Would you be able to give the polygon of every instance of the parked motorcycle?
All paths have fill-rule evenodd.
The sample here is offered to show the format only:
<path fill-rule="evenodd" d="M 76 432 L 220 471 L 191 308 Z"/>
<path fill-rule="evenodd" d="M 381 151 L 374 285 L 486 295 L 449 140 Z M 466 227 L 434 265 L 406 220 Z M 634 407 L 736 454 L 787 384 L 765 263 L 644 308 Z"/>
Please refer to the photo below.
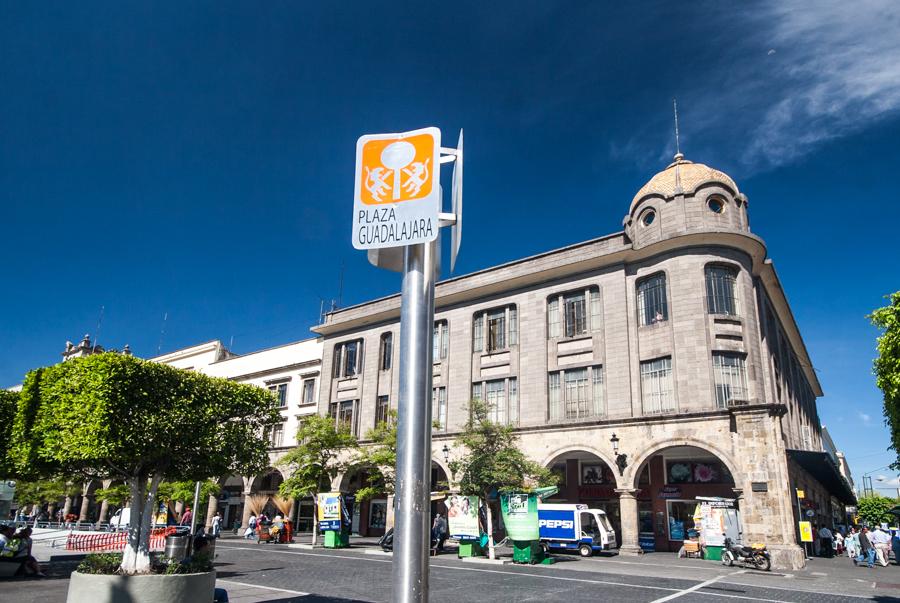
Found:
<path fill-rule="evenodd" d="M 724 543 L 721 560 L 724 565 L 731 567 L 737 563 L 747 567 L 752 567 L 759 570 L 766 571 L 770 571 L 771 563 L 770 555 L 764 544 L 755 544 L 751 546 L 746 546 L 739 544 L 733 542 L 731 538 L 726 537 Z"/>
<path fill-rule="evenodd" d="M 379 539 L 378 544 L 385 552 L 393 552 L 393 543 L 394 529 L 392 528 L 386 531 L 384 535 Z M 438 540 L 432 537 L 430 545 L 432 549 L 436 549 L 438 545 Z"/>

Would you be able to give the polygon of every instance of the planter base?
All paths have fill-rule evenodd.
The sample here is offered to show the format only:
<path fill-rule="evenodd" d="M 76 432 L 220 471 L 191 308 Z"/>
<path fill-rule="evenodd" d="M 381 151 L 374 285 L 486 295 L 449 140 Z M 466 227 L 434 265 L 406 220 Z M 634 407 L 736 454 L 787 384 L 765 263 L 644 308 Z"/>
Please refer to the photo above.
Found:
<path fill-rule="evenodd" d="M 66 603 L 187 603 L 212 601 L 216 577 L 215 571 L 200 574 L 164 575 L 144 575 L 132 576 L 84 574 L 75 571 L 71 575 Z"/>

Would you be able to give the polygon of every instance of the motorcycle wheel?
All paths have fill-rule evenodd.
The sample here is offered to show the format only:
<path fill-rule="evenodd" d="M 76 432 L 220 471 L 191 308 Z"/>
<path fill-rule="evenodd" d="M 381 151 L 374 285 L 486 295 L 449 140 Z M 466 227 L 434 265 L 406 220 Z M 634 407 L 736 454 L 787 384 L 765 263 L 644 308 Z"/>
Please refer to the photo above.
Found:
<path fill-rule="evenodd" d="M 733 567 L 735 561 L 733 553 L 729 551 L 723 551 L 721 558 L 722 564 L 728 567 Z"/>
<path fill-rule="evenodd" d="M 753 562 L 756 569 L 763 571 L 769 571 L 771 566 L 770 560 L 767 556 L 760 554 L 756 554 L 753 558 Z"/>

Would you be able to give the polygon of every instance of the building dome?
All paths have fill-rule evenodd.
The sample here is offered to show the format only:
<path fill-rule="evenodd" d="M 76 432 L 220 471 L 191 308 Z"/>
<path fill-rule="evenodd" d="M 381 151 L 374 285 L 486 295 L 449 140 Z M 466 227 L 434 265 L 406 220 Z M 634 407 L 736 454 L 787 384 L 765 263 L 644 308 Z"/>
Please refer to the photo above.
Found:
<path fill-rule="evenodd" d="M 635 195 L 629 210 L 634 210 L 635 206 L 646 197 L 654 195 L 670 198 L 678 194 L 692 193 L 704 184 L 713 182 L 721 184 L 730 189 L 735 195 L 739 194 L 738 187 L 732 178 L 725 173 L 700 163 L 696 163 L 686 160 L 680 153 L 674 156 L 674 161 L 663 170 L 652 177 Z"/>

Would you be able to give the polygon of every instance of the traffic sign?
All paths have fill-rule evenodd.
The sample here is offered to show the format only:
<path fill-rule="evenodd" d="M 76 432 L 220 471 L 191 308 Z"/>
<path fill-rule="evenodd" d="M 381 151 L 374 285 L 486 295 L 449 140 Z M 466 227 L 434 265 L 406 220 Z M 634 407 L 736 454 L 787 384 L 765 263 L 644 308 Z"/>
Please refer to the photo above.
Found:
<path fill-rule="evenodd" d="M 450 269 L 452 273 L 455 269 L 455 265 L 462 238 L 462 201 L 463 183 L 462 179 L 463 175 L 463 130 L 461 129 L 459 134 L 458 145 L 456 151 L 456 159 L 453 170 L 452 177 L 451 199 L 452 199 L 451 211 L 454 215 L 455 221 L 451 229 L 451 248 Z"/>
<path fill-rule="evenodd" d="M 352 245 L 358 249 L 379 249 L 403 246 L 434 241 L 438 237 L 440 205 L 440 130 L 435 126 L 402 133 L 363 135 L 357 141 Z"/>

